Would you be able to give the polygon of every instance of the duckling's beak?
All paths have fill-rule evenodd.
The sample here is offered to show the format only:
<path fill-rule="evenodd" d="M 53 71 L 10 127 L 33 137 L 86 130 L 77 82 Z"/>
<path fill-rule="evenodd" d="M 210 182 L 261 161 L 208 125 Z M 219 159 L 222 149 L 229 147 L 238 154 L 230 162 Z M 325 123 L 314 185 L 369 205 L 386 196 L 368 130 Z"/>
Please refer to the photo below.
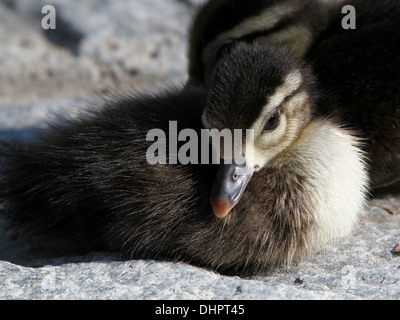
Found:
<path fill-rule="evenodd" d="M 226 164 L 221 162 L 212 190 L 211 197 L 211 204 L 214 214 L 219 218 L 224 218 L 239 201 L 242 196 L 244 191 L 254 172 L 254 167 L 248 167 L 241 157 L 241 161 L 238 161 L 237 156 L 233 159 L 231 164 Z"/>

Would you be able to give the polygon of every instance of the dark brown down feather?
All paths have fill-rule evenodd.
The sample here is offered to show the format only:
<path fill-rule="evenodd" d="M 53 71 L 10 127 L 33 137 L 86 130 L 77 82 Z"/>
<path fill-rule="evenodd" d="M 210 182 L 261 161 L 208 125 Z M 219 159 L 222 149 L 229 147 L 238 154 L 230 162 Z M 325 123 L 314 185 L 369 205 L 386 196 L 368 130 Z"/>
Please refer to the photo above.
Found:
<path fill-rule="evenodd" d="M 1 198 L 5 200 L 6 215 L 26 232 L 57 235 L 73 239 L 78 246 L 84 246 L 90 249 L 106 249 L 120 251 L 130 258 L 164 258 L 183 261 L 211 268 L 223 273 L 238 274 L 251 274 L 268 271 L 275 267 L 288 265 L 306 250 L 308 232 L 313 222 L 308 194 L 302 191 L 307 184 L 303 177 L 276 169 L 264 170 L 254 177 L 240 202 L 227 219 L 217 219 L 212 212 L 209 202 L 210 191 L 216 171 L 215 165 L 149 165 L 145 157 L 146 151 L 151 142 L 145 141 L 148 129 L 159 128 L 168 133 L 168 121 L 177 119 L 179 129 L 188 128 L 201 129 L 200 117 L 206 94 L 199 89 L 188 92 L 172 92 L 158 97 L 144 98 L 127 98 L 113 103 L 81 119 L 55 125 L 36 144 L 2 145 L 0 152 L 2 160 L 0 186 Z"/>

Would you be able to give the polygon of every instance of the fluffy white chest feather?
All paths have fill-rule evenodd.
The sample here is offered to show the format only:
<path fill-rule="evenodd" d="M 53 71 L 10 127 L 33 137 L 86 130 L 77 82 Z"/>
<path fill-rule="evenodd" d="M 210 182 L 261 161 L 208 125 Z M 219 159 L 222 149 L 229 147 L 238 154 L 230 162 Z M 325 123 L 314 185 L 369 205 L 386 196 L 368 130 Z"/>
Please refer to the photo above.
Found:
<path fill-rule="evenodd" d="M 369 181 L 364 155 L 360 148 L 360 142 L 351 133 L 332 124 L 327 121 L 322 120 L 314 122 L 307 127 L 299 140 L 290 151 L 292 161 L 303 164 L 303 173 L 309 178 L 310 193 L 315 205 L 315 216 L 316 224 L 311 232 L 311 237 L 310 241 L 311 249 L 316 250 L 320 249 L 342 237 L 348 235 L 364 211 L 364 207 L 367 198 Z"/>

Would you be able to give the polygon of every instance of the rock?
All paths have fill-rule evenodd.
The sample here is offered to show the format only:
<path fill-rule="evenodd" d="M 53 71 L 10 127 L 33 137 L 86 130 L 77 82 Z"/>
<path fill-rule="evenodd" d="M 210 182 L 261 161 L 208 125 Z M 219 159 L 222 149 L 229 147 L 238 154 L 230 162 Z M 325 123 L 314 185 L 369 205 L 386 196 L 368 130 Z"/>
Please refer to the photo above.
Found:
<path fill-rule="evenodd" d="M 60 113 L 73 117 L 78 116 L 80 110 L 98 104 L 96 93 L 108 93 L 116 91 L 148 90 L 174 82 L 182 83 L 186 76 L 186 31 L 195 8 L 203 1 L 196 0 L 126 0 L 122 1 L 60 0 L 0 0 L 0 126 L 0 139 L 31 139 L 35 127 L 45 127 L 45 120 L 52 119 L 54 115 Z M 350 237 L 288 270 L 278 270 L 270 274 L 249 278 L 227 277 L 208 270 L 181 263 L 146 260 L 121 261 L 118 254 L 103 252 L 83 254 L 68 251 L 68 244 L 58 240 L 34 238 L 9 231 L 6 220 L 0 218 L 0 299 L 396 299 L 400 299 L 400 256 L 391 252 L 400 239 L 400 216 L 388 213 L 400 212 L 400 193 L 378 195 L 368 203 L 366 214 Z M 54 33 L 43 31 L 40 26 L 42 15 L 39 10 L 45 4 L 53 4 L 57 11 L 58 30 Z"/>
<path fill-rule="evenodd" d="M 73 0 L 69 1 L 57 0 L 50 1 L 40 0 L 0 0 L 0 71 L 0 107 L 17 104 L 24 104 L 46 100 L 80 98 L 96 93 L 102 93 L 117 90 L 137 90 L 156 85 L 162 81 L 182 83 L 186 78 L 187 61 L 186 56 L 186 39 L 188 27 L 196 7 L 201 1 L 188 0 L 184 1 L 174 0 L 165 1 L 149 0 L 143 1 L 133 0 L 117 1 L 107 0 L 99 2 Z M 52 4 L 56 10 L 57 23 L 55 30 L 42 30 L 41 19 L 46 15 L 41 13 L 42 6 Z"/>
<path fill-rule="evenodd" d="M 353 236 L 302 263 L 287 270 L 278 270 L 269 275 L 262 275 L 250 278 L 229 277 L 220 275 L 211 271 L 180 263 L 145 260 L 119 261 L 117 255 L 99 252 L 77 257 L 35 258 L 34 251 L 25 248 L 25 258 L 15 256 L 11 249 L 22 249 L 12 243 L 21 239 L 12 239 L 8 236 L 0 240 L 0 299 L 241 299 L 245 300 L 264 299 L 400 299 L 400 257 L 393 256 L 390 251 L 400 236 L 400 218 L 389 215 L 378 207 L 381 199 L 369 202 L 368 214 L 362 219 Z M 25 266 L 29 259 L 36 268 Z M 399 203 L 400 198 L 396 196 L 395 200 Z M 3 251 L 9 245 L 8 252 Z M 19 259 L 19 264 L 14 262 Z"/>

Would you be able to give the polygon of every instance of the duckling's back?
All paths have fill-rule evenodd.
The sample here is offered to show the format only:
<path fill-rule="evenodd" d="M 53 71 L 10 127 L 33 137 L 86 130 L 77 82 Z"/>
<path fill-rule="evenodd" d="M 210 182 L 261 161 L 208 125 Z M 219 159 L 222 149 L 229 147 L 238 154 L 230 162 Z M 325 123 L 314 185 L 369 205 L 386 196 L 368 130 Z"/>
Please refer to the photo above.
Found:
<path fill-rule="evenodd" d="M 125 240 L 124 236 L 132 226 L 143 232 L 143 239 L 162 245 L 163 238 L 180 220 L 199 192 L 210 189 L 208 185 L 212 182 L 214 171 L 210 166 L 190 166 L 161 164 L 152 166 L 147 162 L 146 151 L 153 142 L 145 140 L 148 131 L 155 128 L 163 130 L 168 135 L 169 121 L 177 121 L 179 130 L 184 128 L 201 129 L 200 116 L 205 96 L 201 91 L 191 90 L 188 92 L 172 92 L 153 97 L 134 98 L 128 97 L 110 102 L 100 110 L 73 121 L 62 119 L 40 138 L 39 142 L 31 144 L 5 143 L 0 144 L 0 158 L 2 162 L 0 169 L 0 198 L 5 200 L 6 215 L 19 227 L 23 226 L 24 231 L 39 234 L 52 234 L 72 239 L 81 248 L 85 242 L 88 248 L 120 248 Z M 203 202 L 209 206 L 208 198 Z M 139 238 L 142 232 L 136 232 Z M 207 189 L 201 185 L 207 184 Z"/>
<path fill-rule="evenodd" d="M 362 137 L 366 138 L 367 149 L 371 157 L 371 170 L 372 182 L 375 187 L 392 183 L 400 178 L 400 17 L 400 3 L 396 0 L 386 0 L 377 2 L 373 0 L 356 0 L 351 3 L 356 10 L 356 29 L 343 29 L 342 25 L 343 13 L 338 15 L 311 50 L 308 60 L 312 65 L 317 76 L 322 99 L 319 104 L 319 108 L 322 113 L 338 115 L 343 122 L 359 132 Z"/>

